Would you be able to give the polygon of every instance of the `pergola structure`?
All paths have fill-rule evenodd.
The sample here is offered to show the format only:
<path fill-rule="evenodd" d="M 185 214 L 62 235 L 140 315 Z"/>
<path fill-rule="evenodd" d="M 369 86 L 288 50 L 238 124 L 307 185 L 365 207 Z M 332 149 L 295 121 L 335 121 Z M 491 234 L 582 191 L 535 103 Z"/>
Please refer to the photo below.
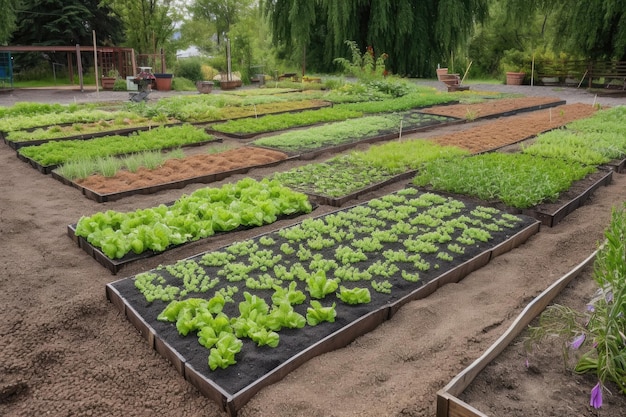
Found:
<path fill-rule="evenodd" d="M 100 46 L 96 46 L 94 51 L 94 46 L 85 46 L 77 45 L 75 46 L 0 46 L 0 52 L 8 52 L 12 54 L 29 52 L 52 53 L 62 52 L 66 53 L 67 59 L 67 65 L 70 81 L 74 85 L 74 78 L 75 66 L 79 76 L 79 82 L 81 90 L 83 89 L 82 70 L 82 62 L 81 57 L 83 53 L 88 53 L 95 57 L 97 64 L 97 74 L 101 76 L 111 70 L 117 70 L 120 76 L 124 77 L 137 74 L 137 71 L 134 48 Z"/>

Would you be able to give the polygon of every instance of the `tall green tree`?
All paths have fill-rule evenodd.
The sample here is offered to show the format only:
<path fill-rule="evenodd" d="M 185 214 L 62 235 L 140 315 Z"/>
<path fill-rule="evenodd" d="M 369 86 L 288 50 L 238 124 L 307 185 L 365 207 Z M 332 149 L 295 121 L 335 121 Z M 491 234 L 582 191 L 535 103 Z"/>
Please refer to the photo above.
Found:
<path fill-rule="evenodd" d="M 10 37 L 16 25 L 16 9 L 19 7 L 20 1 L 16 0 L 0 0 L 0 46 L 6 43 Z"/>
<path fill-rule="evenodd" d="M 158 53 L 160 49 L 165 47 L 171 39 L 175 28 L 173 23 L 181 18 L 179 11 L 175 8 L 173 0 L 103 0 L 103 3 L 109 5 L 124 23 L 127 42 L 127 46 L 134 48 L 139 54 L 151 54 Z"/>
<path fill-rule="evenodd" d="M 18 24 L 11 37 L 11 43 L 23 45 L 68 45 L 72 46 L 76 44 L 88 45 L 92 44 L 92 30 L 98 32 L 99 44 L 115 44 L 123 40 L 123 29 L 122 22 L 111 14 L 110 8 L 105 5 L 100 5 L 100 0 L 22 0 L 17 15 Z"/>
<path fill-rule="evenodd" d="M 251 13 L 252 9 L 253 0 L 197 0 L 190 6 L 190 10 L 195 20 L 204 20 L 215 26 L 215 33 L 218 46 L 222 43 L 224 36 L 227 36 L 230 31 L 232 26 L 238 22 L 243 17 L 247 16 Z"/>
<path fill-rule="evenodd" d="M 466 44 L 475 24 L 486 16 L 488 0 L 398 0 L 390 2 L 386 0 L 265 0 L 262 5 L 265 14 L 270 20 L 275 44 L 292 50 L 300 44 L 307 52 L 307 66 L 314 70 L 329 71 L 336 69 L 332 64 L 335 57 L 346 56 L 349 52 L 344 42 L 352 39 L 363 49 L 370 45 L 377 55 L 384 52 L 390 55 L 386 65 L 392 72 L 404 75 L 423 76 L 433 76 L 437 64 L 450 57 L 450 52 Z"/>

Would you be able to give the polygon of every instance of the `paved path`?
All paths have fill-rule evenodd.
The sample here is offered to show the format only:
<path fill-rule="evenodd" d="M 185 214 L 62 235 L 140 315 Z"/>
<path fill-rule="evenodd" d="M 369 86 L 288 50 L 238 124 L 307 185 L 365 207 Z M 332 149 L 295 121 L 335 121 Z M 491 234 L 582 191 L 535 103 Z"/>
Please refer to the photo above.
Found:
<path fill-rule="evenodd" d="M 94 87 L 88 88 L 81 92 L 78 88 L 68 87 L 64 88 L 49 88 L 15 89 L 11 91 L 0 91 L 0 106 L 9 106 L 19 102 L 42 102 L 64 104 L 94 102 L 129 101 L 129 93 L 125 91 L 115 91 L 103 90 L 96 92 Z M 499 84 L 469 84 L 471 89 L 475 91 L 495 91 L 509 93 L 517 93 L 529 96 L 553 96 L 561 98 L 570 103 L 579 102 L 589 104 L 595 103 L 606 106 L 626 105 L 626 97 L 614 97 L 598 96 L 582 88 L 578 89 L 573 87 L 516 86 Z M 150 95 L 150 100 L 179 95 L 198 95 L 197 91 L 187 91 L 183 92 L 173 91 L 153 91 Z M 417 80 L 416 84 L 432 86 L 440 90 L 445 90 L 445 84 L 436 81 Z M 219 94 L 221 90 L 217 89 L 211 94 Z"/>

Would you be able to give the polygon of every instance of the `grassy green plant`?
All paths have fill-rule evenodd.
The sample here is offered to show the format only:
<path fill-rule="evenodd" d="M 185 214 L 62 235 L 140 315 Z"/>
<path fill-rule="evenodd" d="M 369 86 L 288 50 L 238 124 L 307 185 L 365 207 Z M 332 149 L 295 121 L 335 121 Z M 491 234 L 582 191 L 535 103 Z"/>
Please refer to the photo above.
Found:
<path fill-rule="evenodd" d="M 559 129 L 540 135 L 534 143 L 527 147 L 523 147 L 523 152 L 527 154 L 549 158 L 557 158 L 565 160 L 573 161 L 589 165 L 598 165 L 606 163 L 613 159 L 622 158 L 626 153 L 626 136 L 611 131 L 603 132 L 577 132 L 570 129 Z"/>
<path fill-rule="evenodd" d="M 528 208 L 543 202 L 556 200 L 560 193 L 568 189 L 574 181 L 578 180 L 595 171 L 597 168 L 557 159 L 546 159 L 524 154 L 510 154 L 490 153 L 459 159 L 453 161 L 441 159 L 426 163 L 424 167 L 414 180 L 414 184 L 421 186 L 430 186 L 437 190 L 474 196 L 487 201 L 499 200 L 512 207 L 521 208 Z"/>
<path fill-rule="evenodd" d="M 161 127 L 136 133 L 129 136 L 110 136 L 84 141 L 49 142 L 36 146 L 21 148 L 18 152 L 22 155 L 35 161 L 43 166 L 51 166 L 64 164 L 70 161 L 100 157 L 135 153 L 142 151 L 168 149 L 212 140 L 215 139 L 203 130 L 190 125 L 171 127 Z"/>
<path fill-rule="evenodd" d="M 286 151 L 305 151 L 354 141 L 365 138 L 374 136 L 385 130 L 391 130 L 399 128 L 400 120 L 400 116 L 370 116 L 354 120 L 349 120 L 312 128 L 306 130 L 289 132 L 274 136 L 264 137 L 253 142 L 253 144 L 263 146 L 280 149 Z"/>
<path fill-rule="evenodd" d="M 318 123 L 345 120 L 351 118 L 361 117 L 363 113 L 352 110 L 346 110 L 339 108 L 324 108 L 316 110 L 307 110 L 296 113 L 288 113 L 277 115 L 267 115 L 257 118 L 249 118 L 233 120 L 223 123 L 213 125 L 211 128 L 219 132 L 228 133 L 246 134 L 268 132 L 282 130 L 290 128 L 310 125 Z"/>
<path fill-rule="evenodd" d="M 83 179 L 91 175 L 98 174 L 111 177 L 115 175 L 120 169 L 125 169 L 131 172 L 135 172 L 141 167 L 151 170 L 160 167 L 167 159 L 179 159 L 184 158 L 184 153 L 181 148 L 168 153 L 162 153 L 158 151 L 142 152 L 126 156 L 122 158 L 110 157 L 103 157 L 92 159 L 81 159 L 69 162 L 63 165 L 56 170 L 57 173 L 66 178 L 73 181 Z"/>

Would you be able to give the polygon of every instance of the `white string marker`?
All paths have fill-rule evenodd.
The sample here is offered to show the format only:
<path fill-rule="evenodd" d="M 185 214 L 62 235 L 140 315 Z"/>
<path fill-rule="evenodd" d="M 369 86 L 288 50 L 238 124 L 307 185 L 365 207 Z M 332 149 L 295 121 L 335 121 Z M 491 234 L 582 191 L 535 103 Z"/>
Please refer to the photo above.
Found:
<path fill-rule="evenodd" d="M 400 123 L 399 139 L 400 140 L 402 136 L 402 132 L 403 120 L 401 120 Z"/>

